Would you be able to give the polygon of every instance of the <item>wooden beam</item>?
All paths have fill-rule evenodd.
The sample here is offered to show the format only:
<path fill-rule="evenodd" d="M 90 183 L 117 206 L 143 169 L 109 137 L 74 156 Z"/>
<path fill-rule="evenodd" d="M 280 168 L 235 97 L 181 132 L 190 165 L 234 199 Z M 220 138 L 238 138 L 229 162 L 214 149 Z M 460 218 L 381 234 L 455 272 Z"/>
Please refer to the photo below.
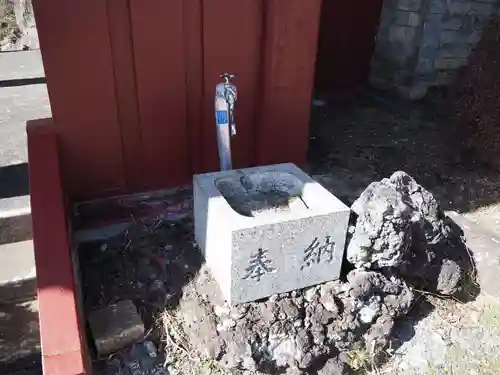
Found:
<path fill-rule="evenodd" d="M 257 131 L 257 159 L 259 164 L 269 164 L 285 162 L 293 162 L 300 165 L 306 162 L 308 141 L 311 99 L 314 77 L 321 4 L 321 0 L 268 0 L 266 8 L 264 61 L 262 104 Z"/>

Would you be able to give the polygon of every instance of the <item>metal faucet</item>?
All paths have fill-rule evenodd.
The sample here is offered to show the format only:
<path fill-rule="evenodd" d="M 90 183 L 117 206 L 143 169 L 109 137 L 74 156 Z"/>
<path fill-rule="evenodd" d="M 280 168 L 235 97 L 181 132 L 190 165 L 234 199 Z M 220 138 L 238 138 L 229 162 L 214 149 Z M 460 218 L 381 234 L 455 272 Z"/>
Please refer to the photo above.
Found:
<path fill-rule="evenodd" d="M 235 110 L 235 106 L 237 99 L 237 93 L 236 86 L 230 82 L 236 76 L 232 74 L 224 73 L 219 76 L 225 80 L 224 85 L 224 96 L 229 107 L 229 118 L 231 129 L 231 136 L 236 136 L 236 125 L 234 115 Z"/>
<path fill-rule="evenodd" d="M 236 135 L 235 110 L 235 106 L 237 99 L 237 91 L 236 86 L 230 81 L 234 78 L 234 74 L 224 73 L 219 76 L 225 81 L 216 85 L 215 106 L 218 148 L 219 152 L 220 166 L 221 170 L 228 170 L 232 169 L 231 150 L 230 139 Z"/>

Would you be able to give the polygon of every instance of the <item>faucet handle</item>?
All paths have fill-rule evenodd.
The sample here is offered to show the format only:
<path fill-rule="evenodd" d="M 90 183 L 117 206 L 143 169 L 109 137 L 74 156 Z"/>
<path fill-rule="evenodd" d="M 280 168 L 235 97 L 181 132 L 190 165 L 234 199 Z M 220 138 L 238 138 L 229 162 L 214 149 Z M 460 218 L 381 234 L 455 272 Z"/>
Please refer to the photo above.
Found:
<path fill-rule="evenodd" d="M 223 78 L 225 81 L 225 83 L 230 83 L 230 81 L 236 76 L 233 74 L 228 73 L 224 73 L 220 75 L 220 78 Z"/>
<path fill-rule="evenodd" d="M 235 108 L 235 104 L 237 100 L 237 93 L 236 86 L 230 82 L 236 75 L 228 73 L 224 73 L 219 76 L 225 80 L 224 87 L 224 97 L 228 105 L 229 117 L 231 135 L 233 138 L 236 134 L 236 126 L 234 112 Z"/>

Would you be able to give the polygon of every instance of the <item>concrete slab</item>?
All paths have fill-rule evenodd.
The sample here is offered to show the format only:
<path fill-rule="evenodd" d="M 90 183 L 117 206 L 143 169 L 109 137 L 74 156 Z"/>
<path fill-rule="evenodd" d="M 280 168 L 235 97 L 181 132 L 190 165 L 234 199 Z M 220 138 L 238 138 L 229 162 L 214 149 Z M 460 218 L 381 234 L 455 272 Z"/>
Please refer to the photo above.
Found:
<path fill-rule="evenodd" d="M 5 87 L 0 89 L 0 167 L 8 166 L 27 162 L 26 122 L 33 119 L 50 117 L 51 113 L 49 100 L 46 85 L 42 84 L 34 85 L 12 87 Z"/>
<path fill-rule="evenodd" d="M 24 196 L 0 199 L 0 245 L 15 242 L 26 241 L 32 239 L 32 226 L 30 200 L 29 195 L 22 195 Z"/>
<path fill-rule="evenodd" d="M 0 199 L 0 218 L 3 218 L 14 215 L 21 215 L 26 214 L 31 212 L 30 201 L 29 195 L 21 195 L 23 196 L 18 196 Z"/>
<path fill-rule="evenodd" d="M 0 81 L 9 80 L 40 78 L 45 76 L 41 54 L 39 50 L 35 50 L 33 51 L 25 51 L 0 53 Z"/>
<path fill-rule="evenodd" d="M 0 302 L 4 303 L 7 301 L 25 299 L 36 295 L 36 272 L 34 254 L 33 241 L 22 241 L 24 242 L 13 243 L 5 245 L 0 245 Z"/>
<path fill-rule="evenodd" d="M 27 210 L 23 210 L 12 212 L 11 211 L 9 216 L 0 216 L 0 245 L 1 245 L 24 241 L 31 240 L 33 236 L 32 229 L 32 220 L 31 213 L 28 208 Z"/>
<path fill-rule="evenodd" d="M 474 222 L 455 212 L 447 212 L 447 215 L 451 217 L 457 225 L 462 228 L 467 245 L 471 249 L 476 265 L 481 292 L 500 302 L 500 238 L 484 227 L 479 224 Z"/>

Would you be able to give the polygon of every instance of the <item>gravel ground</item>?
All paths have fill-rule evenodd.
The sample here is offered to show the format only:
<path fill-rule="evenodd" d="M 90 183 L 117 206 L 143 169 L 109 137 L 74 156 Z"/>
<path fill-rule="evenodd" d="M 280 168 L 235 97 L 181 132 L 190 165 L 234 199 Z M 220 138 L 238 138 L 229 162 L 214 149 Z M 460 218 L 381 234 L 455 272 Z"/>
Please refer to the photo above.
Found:
<path fill-rule="evenodd" d="M 369 183 L 387 177 L 397 170 L 404 170 L 433 193 L 444 208 L 459 211 L 500 234 L 500 211 L 497 207 L 500 200 L 500 175 L 487 165 L 476 163 L 460 146 L 460 136 L 439 109 L 439 102 L 408 105 L 369 91 L 350 104 L 336 103 L 314 107 L 309 160 L 309 172 L 347 204 L 352 204 Z M 85 308 L 90 310 L 120 299 L 132 299 L 138 306 L 148 328 L 154 327 L 154 317 L 160 318 L 163 305 L 171 309 L 176 307 L 183 285 L 189 282 L 200 266 L 193 243 L 191 219 L 182 221 L 138 223 L 128 232 L 104 242 L 88 243 L 79 249 L 83 277 Z M 494 353 L 498 353 L 500 326 L 500 309 L 482 296 L 469 303 L 461 303 L 451 299 L 443 300 L 430 295 L 422 295 L 408 316 L 398 323 L 394 339 L 387 353 L 387 360 L 379 365 L 359 353 L 360 373 L 374 369 L 373 373 L 398 374 L 495 374 L 500 372 L 500 363 Z M 225 374 L 213 361 L 192 360 L 186 352 L 186 368 L 182 373 L 205 374 Z M 161 331 L 157 331 L 148 338 L 156 343 L 160 351 L 164 350 Z M 110 360 L 97 363 L 96 368 L 110 368 Z M 125 358 L 130 357 L 120 353 L 112 359 Z M 135 374 L 152 374 L 157 372 L 142 371 Z M 173 354 L 166 351 L 166 360 Z"/>

